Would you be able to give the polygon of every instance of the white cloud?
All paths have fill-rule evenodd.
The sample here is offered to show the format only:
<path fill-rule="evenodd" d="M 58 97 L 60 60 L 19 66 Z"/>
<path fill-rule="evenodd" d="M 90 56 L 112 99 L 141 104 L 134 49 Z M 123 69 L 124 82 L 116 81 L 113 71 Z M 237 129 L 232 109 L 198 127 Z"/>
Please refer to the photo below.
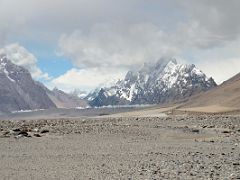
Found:
<path fill-rule="evenodd" d="M 203 29 L 207 32 L 209 36 L 205 36 L 210 40 L 216 40 L 212 47 L 218 45 L 218 42 L 222 41 L 222 43 L 227 43 L 230 41 L 234 41 L 238 38 L 240 34 L 239 12 L 240 0 L 233 0 L 229 1 L 223 0 L 211 0 L 213 1 L 205 0 L 200 1 L 196 0 L 183 0 L 181 3 L 186 7 L 188 19 L 197 22 L 198 26 Z"/>
<path fill-rule="evenodd" d="M 76 67 L 88 69 L 89 68 L 105 68 L 107 72 L 112 72 L 109 70 L 119 68 L 124 69 L 125 71 L 134 67 L 136 68 L 144 62 L 150 62 L 155 61 L 162 56 L 171 56 L 180 57 L 188 55 L 187 62 L 197 64 L 208 76 L 212 76 L 218 84 L 240 71 L 236 68 L 240 58 L 237 47 L 240 47 L 239 43 L 232 44 L 230 40 L 227 40 L 217 34 L 215 35 L 204 27 L 202 27 L 198 21 L 191 20 L 187 23 L 181 23 L 174 32 L 166 32 L 162 30 L 157 26 L 150 23 L 140 24 L 124 24 L 118 25 L 105 23 L 97 24 L 87 33 L 76 31 L 70 34 L 65 34 L 61 36 L 59 43 L 60 53 L 69 58 Z M 226 66 L 229 68 L 224 68 Z M 230 41 L 229 43 L 225 42 Z"/>
<path fill-rule="evenodd" d="M 172 46 L 172 41 L 171 43 L 170 38 L 168 42 L 168 35 L 162 31 L 156 26 L 152 24 L 135 24 L 131 25 L 123 24 L 114 24 L 103 23 L 94 25 L 88 33 L 84 33 L 80 31 L 76 31 L 71 34 L 65 34 L 61 36 L 59 43 L 60 53 L 65 56 L 70 58 L 74 65 L 81 68 L 96 67 L 107 67 L 111 68 L 116 67 L 124 67 L 128 68 L 134 66 L 142 64 L 144 62 L 149 61 L 149 62 L 158 60 L 162 56 L 170 56 L 174 55 L 178 52 L 178 48 L 176 46 Z"/>
<path fill-rule="evenodd" d="M 46 0 L 0 0 L 0 10 L 1 14 L 0 19 L 0 38 L 8 39 L 12 39 L 12 37 L 18 38 L 33 39 L 37 41 L 55 41 L 59 34 L 66 32 L 70 32 L 76 29 L 82 29 L 87 31 L 93 25 L 100 22 L 147 22 L 151 21 L 152 17 L 156 15 L 155 21 L 163 24 L 178 18 L 178 15 L 174 14 L 177 12 L 172 13 L 171 17 L 166 16 L 162 13 L 161 9 L 167 10 L 171 8 L 169 2 L 174 0 L 167 0 L 169 1 L 161 0 L 156 1 L 154 0 L 148 0 L 148 3 L 144 0 L 123 0 L 119 1 L 113 0 L 53 0 Z M 149 9 L 145 12 L 146 4 Z M 7 33 L 10 38 L 5 38 Z M 40 34 L 41 40 L 38 39 Z M 162 4 L 166 5 L 163 8 Z M 155 8 L 157 6 L 160 8 Z"/>
<path fill-rule="evenodd" d="M 1 49 L 0 50 L 0 54 L 5 54 L 7 57 L 9 59 L 15 64 L 22 66 L 29 70 L 33 78 L 38 79 L 44 79 L 48 80 L 49 78 L 48 74 L 47 73 L 43 73 L 39 67 L 37 65 L 37 58 L 31 53 L 28 50 L 16 43 L 15 44 L 11 44 Z"/>
<path fill-rule="evenodd" d="M 209 59 L 209 61 L 204 61 L 199 64 L 199 68 L 209 76 L 214 77 L 214 80 L 219 84 L 220 84 L 228 79 L 226 78 L 230 78 L 239 73 L 240 61 L 240 57 L 235 57 L 237 58 L 221 59 Z"/>
<path fill-rule="evenodd" d="M 203 51 L 203 52 L 198 50 L 192 52 L 194 55 L 194 59 L 196 63 L 208 76 L 212 76 L 218 84 L 219 84 L 235 75 L 240 72 L 239 68 L 240 66 L 240 57 L 239 52 L 240 46 L 240 42 L 239 40 L 234 42 L 226 44 L 225 46 L 220 47 Z"/>
<path fill-rule="evenodd" d="M 110 79 L 123 78 L 127 71 L 131 69 L 135 69 L 141 66 L 145 62 L 151 62 L 156 61 L 163 56 L 172 56 L 178 54 L 179 48 L 173 45 L 172 39 L 170 39 L 168 34 L 163 32 L 156 26 L 150 23 L 130 24 L 118 24 L 100 23 L 94 25 L 88 33 L 85 33 L 81 31 L 76 31 L 70 34 L 66 34 L 62 35 L 59 41 L 59 54 L 65 56 L 73 63 L 75 67 L 82 70 L 73 69 L 61 76 L 53 80 L 50 84 L 60 87 L 62 87 L 66 90 L 81 88 L 85 90 L 93 89 L 101 84 L 103 84 Z"/>
<path fill-rule="evenodd" d="M 212 49 L 212 48 L 224 46 L 226 43 L 226 39 L 223 37 L 216 34 L 214 34 L 210 32 L 205 28 L 200 25 L 198 21 L 192 20 L 192 21 L 185 23 L 181 23 L 176 30 L 170 37 L 172 38 L 173 46 L 177 46 L 182 50 L 187 50 L 191 51 L 193 49 L 199 49 L 204 51 L 207 49 Z"/>
<path fill-rule="evenodd" d="M 127 73 L 119 69 L 113 69 L 97 68 L 79 69 L 73 68 L 68 71 L 64 74 L 54 79 L 47 84 L 48 87 L 52 89 L 52 88 L 57 87 L 67 92 L 71 92 L 75 89 L 80 89 L 86 91 L 90 91 L 101 85 L 106 84 L 112 83 L 119 79 L 120 79 Z"/>
<path fill-rule="evenodd" d="M 112 69 L 115 70 L 119 67 L 122 72 L 146 62 L 154 61 L 164 55 L 171 56 L 183 57 L 190 63 L 194 63 L 211 75 L 219 82 L 228 78 L 237 71 L 236 66 L 240 55 L 237 48 L 228 45 L 233 42 L 239 41 L 240 30 L 239 15 L 240 0 L 167 0 L 123 0 L 119 1 L 113 0 L 42 0 L 0 0 L 0 45 L 8 43 L 12 41 L 17 42 L 21 41 L 24 37 L 25 42 L 37 42 L 54 44 L 58 44 L 60 53 L 68 58 L 73 63 L 74 67 L 82 70 L 75 69 L 76 72 L 71 76 L 80 76 L 90 78 L 95 67 L 98 70 L 105 69 L 109 77 Z M 43 76 L 43 74 L 36 64 L 32 57 L 28 57 L 30 62 L 25 64 L 30 70 L 35 77 Z M 75 78 L 74 82 L 71 82 L 73 88 L 78 82 L 79 78 Z M 71 71 L 55 79 L 63 79 Z M 82 68 L 89 73 L 79 73 L 79 71 L 83 72 Z M 64 86 L 70 88 L 66 80 Z M 224 71 L 220 70 L 223 66 L 227 66 Z M 81 86 L 87 82 L 82 81 Z"/>

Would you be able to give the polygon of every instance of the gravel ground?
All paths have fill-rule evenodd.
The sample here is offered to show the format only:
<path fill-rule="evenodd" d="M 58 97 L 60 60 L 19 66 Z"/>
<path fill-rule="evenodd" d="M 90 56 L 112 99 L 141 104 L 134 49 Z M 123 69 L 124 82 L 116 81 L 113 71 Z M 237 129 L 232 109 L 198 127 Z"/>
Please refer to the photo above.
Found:
<path fill-rule="evenodd" d="M 227 115 L 223 116 L 213 115 L 198 115 L 196 116 L 181 116 L 132 118 L 128 117 L 120 118 L 115 118 L 75 119 L 8 121 L 0 121 L 0 171 L 1 179 L 97 179 L 128 179 L 200 179 L 240 179 L 240 117 Z"/>

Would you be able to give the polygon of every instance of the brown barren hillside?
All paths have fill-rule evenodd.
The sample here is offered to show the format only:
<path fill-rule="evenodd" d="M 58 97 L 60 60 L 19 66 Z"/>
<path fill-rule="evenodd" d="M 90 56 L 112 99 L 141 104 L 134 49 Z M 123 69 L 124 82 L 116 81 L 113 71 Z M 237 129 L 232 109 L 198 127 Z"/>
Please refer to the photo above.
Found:
<path fill-rule="evenodd" d="M 192 97 L 184 106 L 184 108 L 188 108 L 190 110 L 199 109 L 199 111 L 203 111 L 203 110 L 205 106 L 206 111 L 214 111 L 214 109 L 217 111 L 221 111 L 229 110 L 233 110 L 240 109 L 240 73 L 216 87 L 206 92 L 198 94 L 198 95 Z"/>

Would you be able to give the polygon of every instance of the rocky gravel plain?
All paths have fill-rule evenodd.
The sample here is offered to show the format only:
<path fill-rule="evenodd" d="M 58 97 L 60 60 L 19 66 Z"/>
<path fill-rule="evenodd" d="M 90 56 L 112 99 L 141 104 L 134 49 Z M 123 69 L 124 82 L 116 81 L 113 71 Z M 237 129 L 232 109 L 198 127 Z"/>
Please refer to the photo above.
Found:
<path fill-rule="evenodd" d="M 135 117 L 113 118 L 109 117 L 93 118 L 81 118 L 45 120 L 14 120 L 0 121 L 0 171 L 1 179 L 93 179 L 124 179 L 128 180 L 133 179 L 204 179 L 240 179 L 240 116 L 236 115 L 183 115 L 179 116 L 157 117 Z"/>

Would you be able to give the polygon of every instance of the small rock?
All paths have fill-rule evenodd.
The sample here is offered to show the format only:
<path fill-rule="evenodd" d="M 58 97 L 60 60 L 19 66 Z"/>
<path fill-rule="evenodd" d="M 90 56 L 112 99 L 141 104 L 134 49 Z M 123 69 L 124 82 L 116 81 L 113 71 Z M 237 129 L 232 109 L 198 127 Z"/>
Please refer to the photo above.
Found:
<path fill-rule="evenodd" d="M 45 129 L 40 132 L 41 134 L 48 133 L 49 133 L 49 130 Z"/>
<path fill-rule="evenodd" d="M 16 132 L 20 132 L 21 131 L 18 127 L 17 129 L 13 129 L 12 131 Z"/>
<path fill-rule="evenodd" d="M 27 137 L 29 134 L 25 131 L 21 131 L 17 134 L 20 135 L 22 135 Z"/>
<path fill-rule="evenodd" d="M 31 135 L 27 134 L 28 135 L 24 134 L 19 134 L 16 136 L 13 137 L 17 139 L 24 137 L 31 137 Z"/>
<path fill-rule="evenodd" d="M 224 130 L 224 131 L 221 132 L 225 134 L 231 133 L 232 132 L 228 130 Z"/>
<path fill-rule="evenodd" d="M 42 136 L 38 134 L 34 134 L 35 137 L 40 137 Z"/>
<path fill-rule="evenodd" d="M 22 134 L 20 134 L 18 135 L 13 137 L 17 139 L 24 137 Z"/>
<path fill-rule="evenodd" d="M 0 138 L 9 138 L 10 136 L 10 134 L 5 132 L 1 135 L 0 134 Z"/>
<path fill-rule="evenodd" d="M 239 166 L 240 164 L 239 162 L 236 162 L 232 164 L 235 166 Z"/>
<path fill-rule="evenodd" d="M 5 136 L 10 134 L 10 131 L 7 131 L 2 134 Z"/>
<path fill-rule="evenodd" d="M 215 126 L 213 125 L 209 126 L 207 127 L 209 128 L 215 128 Z"/>
<path fill-rule="evenodd" d="M 15 137 L 15 138 L 19 139 L 17 138 L 26 137 L 31 137 L 31 135 L 30 135 L 25 131 L 20 131 Z"/>
<path fill-rule="evenodd" d="M 192 132 L 195 133 L 199 133 L 201 131 L 198 129 L 192 129 Z"/>

